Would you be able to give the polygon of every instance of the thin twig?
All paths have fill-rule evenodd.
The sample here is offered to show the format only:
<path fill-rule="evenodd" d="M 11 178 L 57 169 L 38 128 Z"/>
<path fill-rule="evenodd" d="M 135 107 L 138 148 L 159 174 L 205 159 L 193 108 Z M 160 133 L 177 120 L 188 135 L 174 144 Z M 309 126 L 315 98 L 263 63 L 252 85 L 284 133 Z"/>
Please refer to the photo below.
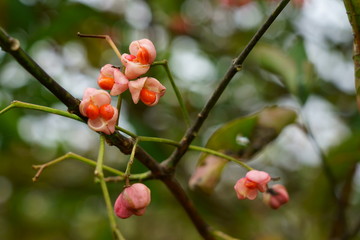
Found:
<path fill-rule="evenodd" d="M 147 171 L 143 173 L 133 174 L 129 177 L 130 180 L 139 181 L 141 182 L 147 180 L 153 180 L 154 178 L 154 177 L 150 171 Z M 103 179 L 107 182 L 115 182 L 124 181 L 125 179 L 125 177 L 123 176 L 110 176 Z"/>
<path fill-rule="evenodd" d="M 78 116 L 62 110 L 52 108 L 34 104 L 18 101 L 13 101 L 11 104 L 0 111 L 0 115 L 5 113 L 10 110 L 14 108 L 22 108 L 27 109 L 36 110 L 44 112 L 58 115 L 69 118 L 79 121 L 84 122 L 84 120 Z"/>
<path fill-rule="evenodd" d="M 130 155 L 130 158 L 127 165 L 125 173 L 125 182 L 126 180 L 125 186 L 128 187 L 130 186 L 130 183 L 129 178 L 131 174 L 131 168 L 133 164 L 136 150 L 136 148 L 138 144 L 138 138 L 136 138 L 134 143 L 132 151 Z"/>
<path fill-rule="evenodd" d="M 116 122 L 116 125 L 119 125 L 119 123 L 121 112 L 122 100 L 122 96 L 121 93 L 118 97 L 117 105 L 118 115 Z"/>
<path fill-rule="evenodd" d="M 351 239 L 355 236 L 360 229 L 354 228 L 351 232 L 348 226 L 349 222 L 346 216 L 346 212 L 349 206 L 349 201 L 351 197 L 351 193 L 353 192 L 354 177 L 356 172 L 356 168 L 357 164 L 354 163 L 347 175 L 344 181 L 338 200 L 336 217 L 335 218 L 332 225 L 330 236 L 331 239 L 340 239 L 344 240 Z"/>
<path fill-rule="evenodd" d="M 215 240 L 215 238 L 212 233 L 211 230 L 210 226 L 205 223 L 201 218 L 200 215 L 193 211 L 191 210 L 195 207 L 194 206 L 192 202 L 187 196 L 187 195 L 184 190 L 181 186 L 179 182 L 174 178 L 167 177 L 163 179 L 162 180 L 175 197 L 180 204 L 185 209 L 193 223 L 196 227 L 203 238 L 207 240 Z"/>
<path fill-rule="evenodd" d="M 196 151 L 198 151 L 206 153 L 223 158 L 230 161 L 234 162 L 240 165 L 249 171 L 254 169 L 245 163 L 235 158 L 218 151 L 204 147 L 197 146 L 193 145 L 189 145 L 188 149 Z M 153 137 L 148 137 L 140 136 L 136 138 L 140 141 L 155 142 L 167 144 L 173 146 L 178 147 L 181 145 L 178 142 L 168 139 Z"/>
<path fill-rule="evenodd" d="M 38 171 L 35 176 L 34 175 L 33 181 L 37 181 L 44 169 L 67 159 L 72 159 L 80 161 L 85 163 L 91 166 L 96 166 L 96 162 L 93 160 L 89 159 L 77 154 L 70 152 L 62 156 L 55 159 L 44 164 L 38 165 L 33 165 L 33 169 L 38 170 Z M 104 164 L 103 169 L 113 174 L 117 175 L 124 178 L 125 174 L 124 173 L 118 170 L 105 165 Z M 138 175 L 133 175 L 134 179 Z"/>
<path fill-rule="evenodd" d="M 240 240 L 240 239 L 232 237 L 228 235 L 223 232 L 216 230 L 214 230 L 213 233 L 214 235 L 219 237 L 224 240 Z"/>
<path fill-rule="evenodd" d="M 121 54 L 120 52 L 114 43 L 110 36 L 106 35 L 102 35 L 86 34 L 82 34 L 78 32 L 77 34 L 79 37 L 88 38 L 94 38 L 105 39 L 109 44 L 114 51 L 117 56 L 121 62 Z"/>
<path fill-rule="evenodd" d="M 343 237 L 343 240 L 353 239 L 353 237 L 355 237 L 360 231 L 360 218 L 359 218 L 355 226 L 351 232 L 347 235 Z"/>
<path fill-rule="evenodd" d="M 247 45 L 244 49 L 231 65 L 230 67 L 221 81 L 206 104 L 198 115 L 197 119 L 187 131 L 181 141 L 181 145 L 175 150 L 167 161 L 166 164 L 168 167 L 174 169 L 182 157 L 186 152 L 189 146 L 196 136 L 199 130 L 207 118 L 209 113 L 215 105 L 227 86 L 233 78 L 238 71 L 240 70 L 243 63 L 249 54 L 256 44 L 261 38 L 277 17 L 283 10 L 290 0 L 282 0 L 274 11 L 260 28 L 255 34 Z"/>
<path fill-rule="evenodd" d="M 104 179 L 103 168 L 104 155 L 105 147 L 105 139 L 103 135 L 100 135 L 100 143 L 98 156 L 95 171 L 94 173 L 97 179 L 99 180 L 103 195 L 106 207 L 109 220 L 113 235 L 116 240 L 125 240 L 117 225 L 110 197 L 106 183 Z"/>

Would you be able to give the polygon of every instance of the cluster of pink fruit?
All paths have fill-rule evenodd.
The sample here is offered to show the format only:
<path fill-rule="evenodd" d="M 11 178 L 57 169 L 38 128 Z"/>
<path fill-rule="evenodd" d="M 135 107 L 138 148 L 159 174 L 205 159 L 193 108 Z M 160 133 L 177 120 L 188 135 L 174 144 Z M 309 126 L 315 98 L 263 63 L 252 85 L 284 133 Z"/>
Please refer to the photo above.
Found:
<path fill-rule="evenodd" d="M 131 43 L 129 47 L 130 54 L 125 53 L 121 55 L 121 61 L 123 65 L 123 70 L 110 64 L 107 64 L 101 68 L 97 83 L 102 90 L 93 88 L 87 88 L 84 93 L 79 109 L 81 114 L 88 118 L 88 125 L 92 130 L 104 133 L 108 135 L 114 133 L 119 114 L 118 109 L 111 105 L 111 96 L 117 96 L 129 89 L 134 103 L 136 104 L 140 101 L 149 106 L 154 106 L 165 93 L 166 89 L 157 79 L 150 77 L 139 77 L 147 72 L 157 56 L 155 47 L 151 41 L 147 39 L 141 39 Z M 127 218 L 133 215 L 143 215 L 150 202 L 150 189 L 141 183 L 137 183 L 126 187 L 116 200 L 115 205 L 115 212 L 118 217 L 123 218 Z"/>
<path fill-rule="evenodd" d="M 102 132 L 106 134 L 112 134 L 115 130 L 115 126 L 118 119 L 118 110 L 111 105 L 111 96 L 117 96 L 129 89 L 132 96 L 132 100 L 136 105 L 140 100 L 145 104 L 149 106 L 153 106 L 157 104 L 161 96 L 165 94 L 166 89 L 157 79 L 150 77 L 137 78 L 149 71 L 151 65 L 156 57 L 156 51 L 155 47 L 151 41 L 147 39 L 141 39 L 131 43 L 129 47 L 130 54 L 122 54 L 121 59 L 124 69 L 123 73 L 118 67 L 108 64 L 101 68 L 99 76 L 97 80 L 98 84 L 103 90 L 88 87 L 85 91 L 79 108 L 82 115 L 88 117 L 88 126 L 95 131 Z M 110 90 L 110 95 L 106 90 Z"/>
<path fill-rule="evenodd" d="M 263 193 L 263 199 L 265 203 L 269 206 L 274 209 L 278 208 L 289 201 L 289 196 L 286 189 L 283 185 L 277 184 L 273 185 L 270 189 L 267 184 L 270 182 L 271 178 L 269 174 L 263 171 L 251 170 L 246 175 L 246 176 L 238 180 L 234 187 L 238 198 L 241 199 L 247 199 L 254 200 L 257 196 L 259 191 Z"/>
<path fill-rule="evenodd" d="M 165 93 L 166 89 L 159 81 L 151 77 L 138 78 L 147 72 L 156 57 L 156 50 L 152 42 L 146 38 L 132 42 L 129 47 L 130 54 L 121 54 L 121 61 L 124 67 L 122 72 L 118 67 L 108 64 L 101 68 L 99 76 L 97 80 L 98 84 L 103 90 L 92 88 L 87 88 L 85 92 L 79 108 L 82 115 L 88 117 L 88 124 L 91 129 L 108 134 L 112 134 L 115 130 L 115 126 L 118 120 L 118 109 L 111 105 L 111 96 L 117 96 L 129 89 L 134 103 L 137 104 L 140 100 L 145 104 L 149 106 L 153 106 L 157 104 L 160 98 Z M 272 208 L 276 209 L 289 201 L 289 197 L 286 188 L 280 184 L 276 184 L 270 188 L 267 186 L 271 179 L 270 175 L 264 171 L 251 170 L 242 178 L 237 181 L 234 188 L 239 199 L 247 199 L 254 200 L 261 191 L 264 195 L 264 202 Z M 114 207 L 116 215 L 121 218 L 127 218 L 133 215 L 140 216 L 144 214 L 151 200 L 150 189 L 141 183 L 136 183 L 130 186 L 126 186 L 117 199 Z M 109 90 L 109 93 L 104 90 Z"/>

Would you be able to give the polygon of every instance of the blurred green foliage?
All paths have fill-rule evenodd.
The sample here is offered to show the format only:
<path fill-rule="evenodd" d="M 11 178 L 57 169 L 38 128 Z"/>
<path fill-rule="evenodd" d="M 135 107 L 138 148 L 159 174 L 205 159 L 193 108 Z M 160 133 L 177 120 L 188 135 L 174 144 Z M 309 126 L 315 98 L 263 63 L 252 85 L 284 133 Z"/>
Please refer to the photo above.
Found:
<path fill-rule="evenodd" d="M 298 112 L 300 122 L 308 121 L 319 144 L 328 156 L 326 160 L 335 177 L 336 185 L 331 187 L 325 175 L 319 155 L 301 128 L 293 125 L 285 129 L 276 140 L 254 157 L 249 164 L 255 168 L 267 171 L 274 177 L 278 176 L 289 191 L 291 201 L 276 212 L 268 208 L 260 201 L 237 200 L 232 186 L 246 171 L 231 163 L 225 169 L 221 180 L 211 197 L 187 190 L 196 206 L 209 224 L 237 238 L 258 240 L 299 239 L 315 240 L 327 239 L 340 218 L 338 212 L 343 210 L 346 215 L 342 222 L 352 230 L 359 219 L 356 213 L 360 210 L 360 175 L 356 168 L 359 158 L 360 120 L 352 90 L 351 43 L 351 30 L 335 24 L 321 25 L 324 21 L 309 17 L 321 0 L 308 0 L 302 8 L 289 5 L 251 54 L 214 109 L 200 132 L 195 144 L 204 145 L 213 132 L 226 122 L 250 114 L 270 105 L 290 106 Z M 94 39 L 78 39 L 76 32 L 111 35 L 121 52 L 128 52 L 127 46 L 132 40 L 146 37 L 153 40 L 158 50 L 158 60 L 167 59 L 193 120 L 231 63 L 275 6 L 274 2 L 258 0 L 242 7 L 225 7 L 215 0 L 157 0 L 147 1 L 109 0 L 105 1 L 65 0 L 0 0 L 0 25 L 12 36 L 19 39 L 23 48 L 62 85 L 76 97 L 81 98 L 85 87 L 95 86 L 99 69 L 106 63 L 120 65 L 119 61 L 105 41 Z M 93 180 L 93 168 L 71 159 L 45 170 L 37 183 L 31 181 L 34 174 L 31 165 L 49 161 L 70 151 L 96 159 L 98 136 L 81 123 L 27 110 L 15 109 L 0 117 L 0 239 L 10 240 L 73 239 L 81 240 L 112 239 L 100 188 Z M 152 189 L 152 202 L 145 216 L 119 220 L 119 229 L 130 239 L 201 239 L 187 216 L 165 187 L 158 181 L 145 182 Z M 124 94 L 125 101 L 121 118 L 121 126 L 142 135 L 167 138 L 178 140 L 182 137 L 185 127 L 176 99 L 165 73 L 161 67 L 153 67 L 149 74 L 159 79 L 168 88 L 167 93 L 156 107 L 150 108 L 140 104 L 134 106 L 128 93 Z M 0 109 L 5 108 L 13 99 L 63 109 L 63 105 L 17 64 L 11 57 L 0 51 Z M 186 189 L 188 179 L 194 170 L 199 154 L 190 151 L 184 158 L 177 171 L 177 176 Z M 160 162 L 166 159 L 174 148 L 153 143 L 139 143 Z M 106 164 L 124 170 L 128 156 L 124 156 L 112 147 L 107 147 Z M 123 183 L 109 183 L 109 190 L 113 201 L 122 189 Z M 335 189 L 338 196 L 344 196 L 347 209 L 333 200 L 331 189 Z M 142 172 L 147 170 L 136 161 L 133 172 Z M 329 8 L 328 15 L 337 16 L 339 11 Z M 342 19 L 348 25 L 344 9 Z M 329 6 L 342 2 L 331 0 Z M 347 194 L 342 190 L 350 184 Z"/>

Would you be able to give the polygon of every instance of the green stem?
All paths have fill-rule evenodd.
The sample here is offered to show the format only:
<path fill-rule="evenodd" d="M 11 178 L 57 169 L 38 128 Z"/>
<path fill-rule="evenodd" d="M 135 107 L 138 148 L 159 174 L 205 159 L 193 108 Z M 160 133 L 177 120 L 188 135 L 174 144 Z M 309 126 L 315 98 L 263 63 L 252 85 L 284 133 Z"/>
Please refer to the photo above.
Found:
<path fill-rule="evenodd" d="M 82 122 L 84 122 L 84 120 L 78 116 L 74 114 L 69 113 L 69 112 L 44 106 L 29 103 L 18 101 L 13 101 L 11 104 L 0 111 L 0 115 L 4 114 L 10 110 L 11 110 L 15 108 L 21 108 L 35 110 L 58 115 L 72 119 Z M 136 134 L 133 133 L 125 129 L 118 126 L 116 126 L 116 129 L 134 138 L 136 138 Z M 121 100 L 118 101 L 118 107 L 119 113 L 120 115 L 120 110 L 119 105 L 121 105 Z"/>
<path fill-rule="evenodd" d="M 118 126 L 119 124 L 120 115 L 121 111 L 122 99 L 121 93 L 118 97 L 117 106 L 118 114 L 117 120 L 116 122 Z"/>
<path fill-rule="evenodd" d="M 151 137 L 143 136 L 139 136 L 136 138 L 140 141 L 147 142 L 153 142 L 162 143 L 174 146 L 176 147 L 180 145 L 179 143 L 173 140 L 163 138 Z"/>
<path fill-rule="evenodd" d="M 249 171 L 254 169 L 243 162 L 235 158 L 214 150 L 207 148 L 198 146 L 190 145 L 189 148 L 191 150 L 199 151 L 203 152 L 220 157 L 236 163 L 240 165 Z M 139 141 L 156 142 L 162 143 L 178 147 L 180 146 L 180 143 L 177 142 L 169 139 L 158 138 L 154 137 L 149 137 L 139 136 L 138 139 Z"/>
<path fill-rule="evenodd" d="M 0 111 L 0 115 L 5 113 L 10 110 L 14 108 L 22 108 L 36 110 L 49 113 L 58 115 L 73 119 L 79 121 L 83 122 L 83 119 L 82 119 L 78 116 L 74 114 L 69 113 L 69 112 L 52 108 L 34 104 L 17 101 L 13 101 L 10 105 Z"/>
<path fill-rule="evenodd" d="M 134 174 L 130 175 L 129 179 L 132 180 L 140 181 L 141 182 L 147 180 L 154 179 L 154 177 L 150 170 L 145 172 L 137 174 Z M 119 176 L 109 176 L 111 177 L 106 177 L 105 180 L 107 182 L 115 182 L 124 181 L 125 179 L 125 177 Z"/>
<path fill-rule="evenodd" d="M 96 166 L 96 161 L 89 159 L 77 154 L 70 152 L 62 156 L 44 164 L 40 165 L 33 165 L 33 168 L 38 171 L 35 176 L 34 175 L 33 181 L 37 181 L 40 176 L 40 175 L 44 169 L 48 167 L 63 161 L 67 159 L 73 159 L 78 160 L 87 164 L 91 166 Z M 103 169 L 120 177 L 121 177 L 123 181 L 124 179 L 125 174 L 122 172 L 109 166 L 103 165 Z M 146 173 L 136 174 L 132 175 L 130 179 L 133 180 L 142 180 L 145 178 L 149 178 L 150 176 L 149 172 L 144 172 Z"/>
<path fill-rule="evenodd" d="M 109 219 L 111 228 L 112 228 L 113 234 L 115 239 L 121 240 L 125 240 L 124 236 L 122 234 L 118 228 L 114 214 L 114 212 L 109 194 L 106 183 L 103 177 L 102 179 L 99 179 L 105 202 Z"/>
<path fill-rule="evenodd" d="M 118 228 L 115 217 L 110 197 L 106 183 L 104 179 L 103 168 L 104 155 L 105 145 L 105 137 L 102 135 L 100 135 L 100 145 L 99 150 L 96 167 L 95 171 L 95 175 L 99 181 L 102 191 L 106 206 L 110 224 L 115 239 L 121 240 L 125 240 L 125 239 Z"/>
<path fill-rule="evenodd" d="M 186 125 L 188 128 L 190 125 L 190 119 L 189 114 L 185 106 L 183 99 L 179 90 L 174 80 L 169 68 L 167 60 L 161 60 L 163 61 L 158 61 L 153 63 L 152 66 L 160 65 L 163 66 L 167 74 L 173 89 L 175 93 L 181 109 Z"/>
<path fill-rule="evenodd" d="M 226 234 L 225 233 L 218 230 L 213 230 L 212 232 L 214 236 L 220 237 L 221 239 L 226 240 L 239 240 L 241 239 L 235 238 L 234 238 Z"/>
<path fill-rule="evenodd" d="M 236 159 L 232 157 L 217 151 L 210 149 L 202 147 L 190 145 L 189 148 L 190 150 L 194 150 L 208 153 L 225 159 L 229 160 L 238 164 L 249 171 L 254 170 L 254 169 L 243 162 Z"/>
<path fill-rule="evenodd" d="M 115 126 L 115 129 L 120 131 L 128 135 L 133 138 L 136 138 L 137 136 L 137 135 L 125 129 L 118 126 Z"/>
<path fill-rule="evenodd" d="M 95 170 L 95 175 L 97 176 L 99 174 L 103 174 L 103 164 L 105 148 L 105 139 L 103 135 L 100 135 L 100 142 L 98 154 L 97 162 Z"/>
<path fill-rule="evenodd" d="M 127 167 L 125 173 L 126 183 L 125 187 L 130 186 L 129 178 L 131 174 L 131 168 L 134 161 L 134 160 L 136 149 L 138 142 L 138 138 L 136 138 L 133 147 L 130 157 L 130 158 L 128 162 Z"/>

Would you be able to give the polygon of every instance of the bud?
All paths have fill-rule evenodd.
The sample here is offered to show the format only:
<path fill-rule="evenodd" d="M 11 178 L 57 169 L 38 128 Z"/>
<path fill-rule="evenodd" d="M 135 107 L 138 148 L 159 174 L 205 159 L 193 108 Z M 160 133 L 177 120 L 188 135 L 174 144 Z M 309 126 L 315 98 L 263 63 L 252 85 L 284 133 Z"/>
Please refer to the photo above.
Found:
<path fill-rule="evenodd" d="M 277 209 L 284 204 L 285 204 L 289 201 L 289 197 L 288 193 L 286 189 L 283 185 L 277 184 L 275 184 L 275 185 L 268 189 L 263 195 L 263 199 L 264 203 L 274 209 Z"/>
<path fill-rule="evenodd" d="M 157 79 L 150 77 L 144 77 L 136 80 L 132 81 L 129 82 L 129 89 L 132 96 L 132 98 L 135 104 L 137 104 L 140 99 L 144 104 L 145 104 L 149 106 L 153 106 L 157 104 L 161 96 L 165 94 L 166 89 Z"/>
<path fill-rule="evenodd" d="M 265 192 L 267 188 L 267 184 L 271 179 L 270 175 L 264 171 L 252 170 L 247 173 L 245 177 L 238 180 L 234 187 L 234 188 L 239 199 L 243 199 L 247 198 L 251 200 L 255 199 L 257 197 L 258 191 L 263 192 Z"/>
<path fill-rule="evenodd" d="M 124 219 L 134 215 L 140 216 L 144 214 L 146 210 L 146 207 L 150 204 L 151 198 L 150 194 L 151 192 L 149 188 L 145 185 L 141 183 L 136 183 L 128 187 L 126 187 L 116 200 L 114 207 L 115 212 L 118 217 Z"/>

